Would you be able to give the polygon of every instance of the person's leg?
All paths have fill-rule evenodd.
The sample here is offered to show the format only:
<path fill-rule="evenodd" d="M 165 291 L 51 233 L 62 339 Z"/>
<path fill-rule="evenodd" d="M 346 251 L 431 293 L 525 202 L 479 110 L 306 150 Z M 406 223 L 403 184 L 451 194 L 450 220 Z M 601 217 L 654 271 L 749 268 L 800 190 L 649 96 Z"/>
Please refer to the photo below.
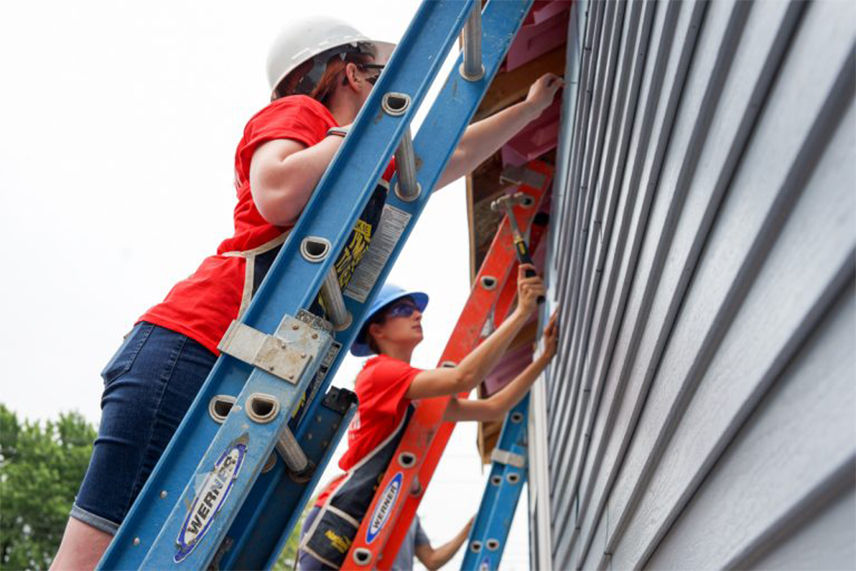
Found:
<path fill-rule="evenodd" d="M 135 328 L 103 372 L 105 387 L 102 399 L 102 416 L 89 467 L 74 504 L 54 565 L 58 568 L 91 569 L 98 563 L 135 499 L 216 360 L 215 356 L 193 340 L 174 332 L 142 322 Z"/>
<path fill-rule="evenodd" d="M 95 528 L 77 519 L 70 517 L 66 526 L 60 547 L 49 568 L 53 571 L 70 570 L 87 570 L 94 569 L 112 539 L 113 535 Z"/>

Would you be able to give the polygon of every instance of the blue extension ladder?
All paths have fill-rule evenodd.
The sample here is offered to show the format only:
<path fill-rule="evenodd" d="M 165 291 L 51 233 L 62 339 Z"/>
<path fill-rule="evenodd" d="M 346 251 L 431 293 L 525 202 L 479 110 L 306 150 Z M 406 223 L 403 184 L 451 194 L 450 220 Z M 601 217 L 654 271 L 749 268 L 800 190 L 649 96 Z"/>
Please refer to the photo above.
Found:
<path fill-rule="evenodd" d="M 527 461 L 528 449 L 527 430 L 529 403 L 529 393 L 519 403 L 508 412 L 504 421 L 499 439 L 492 453 L 492 460 L 489 475 L 476 518 L 468 536 L 466 551 L 461 566 L 462 571 L 493 571 L 498 569 L 517 505 L 528 474 Z"/>
<path fill-rule="evenodd" d="M 358 326 L 404 244 L 531 5 L 532 0 L 492 0 L 484 9 L 483 19 L 492 23 L 481 32 L 475 0 L 424 0 L 346 138 L 243 317 L 232 325 L 221 343 L 222 353 L 98 566 L 102 569 L 158 568 L 270 568 L 295 525 L 354 410 L 353 394 L 328 386 Z M 378 229 L 378 233 L 344 293 L 331 287 L 331 267 L 394 151 L 398 168 Z M 465 23 L 471 32 L 466 63 L 462 54 L 415 138 L 410 139 L 410 122 Z M 333 325 L 307 311 L 324 285 L 329 309 L 338 316 Z M 482 56 L 471 38 L 481 38 Z"/>

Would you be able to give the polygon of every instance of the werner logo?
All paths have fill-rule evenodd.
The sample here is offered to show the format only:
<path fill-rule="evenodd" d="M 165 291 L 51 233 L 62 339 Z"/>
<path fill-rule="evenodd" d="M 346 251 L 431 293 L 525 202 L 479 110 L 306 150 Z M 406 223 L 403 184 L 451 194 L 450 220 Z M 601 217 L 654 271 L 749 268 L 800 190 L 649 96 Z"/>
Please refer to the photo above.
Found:
<path fill-rule="evenodd" d="M 369 528 L 366 535 L 366 542 L 370 544 L 376 538 L 388 519 L 402 486 L 403 475 L 400 471 L 393 478 L 384 490 L 378 503 L 371 517 Z"/>
<path fill-rule="evenodd" d="M 179 549 L 173 558 L 176 563 L 183 561 L 199 543 L 210 528 L 214 518 L 223 505 L 232 488 L 234 481 L 237 477 L 246 453 L 246 437 L 243 437 L 229 447 L 215 463 L 213 470 L 206 475 L 202 485 L 198 487 L 187 516 L 179 532 L 177 542 Z"/>

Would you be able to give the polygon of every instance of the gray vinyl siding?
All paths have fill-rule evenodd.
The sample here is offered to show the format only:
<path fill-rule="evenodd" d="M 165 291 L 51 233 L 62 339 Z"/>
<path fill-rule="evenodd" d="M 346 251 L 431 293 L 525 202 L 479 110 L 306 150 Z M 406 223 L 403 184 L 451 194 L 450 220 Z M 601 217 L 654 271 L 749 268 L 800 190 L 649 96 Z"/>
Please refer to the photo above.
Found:
<path fill-rule="evenodd" d="M 856 115 L 854 110 L 856 6 L 839 0 L 808 2 L 718 0 L 714 2 L 577 2 L 569 29 L 567 83 L 550 232 L 550 306 L 560 308 L 562 328 L 559 353 L 547 374 L 546 428 L 532 437 L 546 443 L 549 490 L 532 490 L 533 502 L 549 502 L 550 538 L 553 569 L 592 568 L 856 568 L 856 302 L 854 296 L 856 233 Z M 546 560 L 537 545 L 533 539 L 533 562 Z"/>

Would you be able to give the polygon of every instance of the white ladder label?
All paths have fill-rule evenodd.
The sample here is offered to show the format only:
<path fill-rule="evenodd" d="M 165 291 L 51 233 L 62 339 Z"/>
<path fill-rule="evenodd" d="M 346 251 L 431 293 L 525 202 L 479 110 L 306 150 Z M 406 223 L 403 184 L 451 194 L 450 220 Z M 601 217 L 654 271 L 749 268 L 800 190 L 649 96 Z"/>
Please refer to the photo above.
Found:
<path fill-rule="evenodd" d="M 376 234 L 372 238 L 366 253 L 355 271 L 343 294 L 361 303 L 365 302 L 387 261 L 412 217 L 409 213 L 390 205 L 386 204 L 383 209 Z"/>

